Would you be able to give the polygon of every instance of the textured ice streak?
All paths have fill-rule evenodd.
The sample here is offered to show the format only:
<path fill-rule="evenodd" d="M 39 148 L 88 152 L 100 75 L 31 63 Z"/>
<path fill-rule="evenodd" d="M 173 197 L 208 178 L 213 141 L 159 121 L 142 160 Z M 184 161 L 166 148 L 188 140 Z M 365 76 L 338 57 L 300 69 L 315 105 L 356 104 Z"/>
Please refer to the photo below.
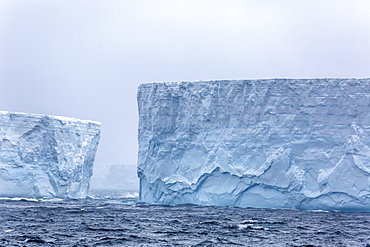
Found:
<path fill-rule="evenodd" d="M 64 198 L 85 198 L 88 192 L 90 179 L 96 151 L 100 136 L 100 123 L 91 121 L 86 121 L 70 118 L 33 114 L 0 111 L 0 197 L 42 197 L 51 198 L 55 197 Z"/>
<path fill-rule="evenodd" d="M 140 180 L 140 197 L 143 202 L 170 204 L 191 203 L 203 205 L 229 205 L 247 207 L 260 207 L 362 211 L 370 211 L 370 79 L 268 79 L 262 80 L 211 81 L 171 83 L 148 83 L 140 85 L 138 92 L 139 116 L 139 151 L 138 172 Z"/>

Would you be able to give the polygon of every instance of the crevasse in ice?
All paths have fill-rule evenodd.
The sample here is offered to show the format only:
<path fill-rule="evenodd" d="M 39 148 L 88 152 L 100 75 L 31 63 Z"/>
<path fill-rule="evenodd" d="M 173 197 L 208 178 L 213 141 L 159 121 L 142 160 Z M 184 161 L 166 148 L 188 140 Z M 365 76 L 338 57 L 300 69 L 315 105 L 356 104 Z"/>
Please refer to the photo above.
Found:
<path fill-rule="evenodd" d="M 0 111 L 0 197 L 62 198 L 85 198 L 88 192 L 90 179 L 96 151 L 100 136 L 100 123 L 91 121 L 85 121 L 71 118 L 34 114 Z"/>
<path fill-rule="evenodd" d="M 140 84 L 138 91 L 139 119 L 139 140 L 138 173 L 140 180 L 140 199 L 144 202 L 166 204 L 193 203 L 203 205 L 209 205 L 274 208 L 289 208 L 314 210 L 370 211 L 370 79 L 265 79 L 261 80 L 245 80 L 151 83 Z"/>

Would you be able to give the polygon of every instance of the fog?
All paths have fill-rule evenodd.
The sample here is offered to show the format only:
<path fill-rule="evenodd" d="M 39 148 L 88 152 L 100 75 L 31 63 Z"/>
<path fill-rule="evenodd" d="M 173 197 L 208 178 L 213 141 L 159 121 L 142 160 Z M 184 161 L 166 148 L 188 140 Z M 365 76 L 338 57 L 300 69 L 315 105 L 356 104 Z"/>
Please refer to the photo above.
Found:
<path fill-rule="evenodd" d="M 370 51 L 370 2 L 350 0 L 274 1 L 255 0 L 169 1 L 115 1 L 91 0 L 87 1 L 1 0 L 0 8 L 0 109 L 4 110 L 59 115 L 101 121 L 101 140 L 96 158 L 97 163 L 135 164 L 137 160 L 137 126 L 138 122 L 136 96 L 137 87 L 141 82 L 225 79 L 271 78 L 282 77 L 290 78 L 337 77 L 369 77 Z"/>

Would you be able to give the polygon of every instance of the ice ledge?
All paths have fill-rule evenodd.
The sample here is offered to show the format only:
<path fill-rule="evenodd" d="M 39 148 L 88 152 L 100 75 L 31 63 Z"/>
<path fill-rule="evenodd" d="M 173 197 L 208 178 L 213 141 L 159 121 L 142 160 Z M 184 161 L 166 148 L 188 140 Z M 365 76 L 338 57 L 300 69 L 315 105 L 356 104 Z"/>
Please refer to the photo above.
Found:
<path fill-rule="evenodd" d="M 222 172 L 217 168 L 210 173 L 203 174 L 197 182 L 193 184 L 187 184 L 183 182 L 177 182 L 173 181 L 169 183 L 165 181 L 157 180 L 153 183 L 149 183 L 144 176 L 140 181 L 140 200 L 143 202 L 171 205 L 190 203 L 205 206 L 232 206 L 243 207 L 274 208 L 308 210 L 323 210 L 336 211 L 359 212 L 370 212 L 370 198 L 368 192 L 361 195 L 354 196 L 345 191 L 329 191 L 316 195 L 308 195 L 301 191 L 292 181 L 285 187 L 281 187 L 278 185 L 272 185 L 264 180 L 254 176 L 243 176 L 239 177 L 228 172 Z M 322 188 L 323 192 L 326 189 Z"/>

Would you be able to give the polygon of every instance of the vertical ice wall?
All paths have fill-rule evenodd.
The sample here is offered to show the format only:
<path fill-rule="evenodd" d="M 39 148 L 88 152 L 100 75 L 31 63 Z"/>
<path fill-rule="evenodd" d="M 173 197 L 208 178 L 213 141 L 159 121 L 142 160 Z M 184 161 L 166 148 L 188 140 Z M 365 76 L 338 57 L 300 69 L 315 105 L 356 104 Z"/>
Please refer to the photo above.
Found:
<path fill-rule="evenodd" d="M 138 92 L 139 116 L 139 148 L 138 173 L 140 180 L 140 197 L 143 202 L 169 204 L 192 203 L 204 205 L 223 205 L 282 208 L 370 211 L 370 79 L 267 79 L 263 80 L 210 81 L 171 83 L 148 83 L 140 85 Z"/>
<path fill-rule="evenodd" d="M 100 136 L 100 123 L 91 121 L 86 121 L 70 118 L 33 114 L 0 111 L 0 197 L 34 197 L 38 198 L 42 197 L 51 198 L 55 197 L 64 198 L 86 198 L 89 188 L 89 181 L 92 174 L 92 169 L 97 148 Z"/>

